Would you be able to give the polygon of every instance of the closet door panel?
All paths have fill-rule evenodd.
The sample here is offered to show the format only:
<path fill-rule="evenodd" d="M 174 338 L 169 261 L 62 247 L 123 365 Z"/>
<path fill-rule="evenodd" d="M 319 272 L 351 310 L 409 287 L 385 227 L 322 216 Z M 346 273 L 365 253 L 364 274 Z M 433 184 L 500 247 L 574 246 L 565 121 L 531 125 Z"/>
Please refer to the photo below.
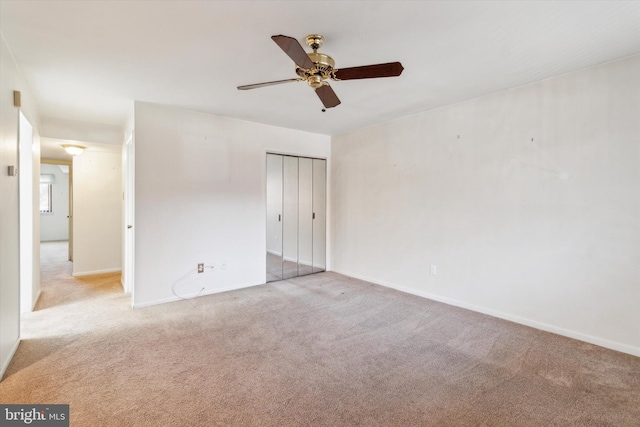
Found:
<path fill-rule="evenodd" d="M 313 159 L 313 229 L 313 272 L 326 271 L 326 160 Z"/>
<path fill-rule="evenodd" d="M 284 156 L 283 159 L 283 256 L 283 279 L 292 278 L 298 276 L 298 214 L 299 202 L 298 157 Z"/>
<path fill-rule="evenodd" d="M 299 158 L 299 200 L 298 235 L 298 248 L 299 252 L 298 265 L 298 271 L 299 275 L 312 274 L 313 246 L 313 221 L 312 217 L 313 213 L 313 160 L 309 158 Z"/>
<path fill-rule="evenodd" d="M 267 282 L 274 281 L 282 279 L 283 259 L 283 252 L 282 241 L 283 232 L 282 223 L 283 193 L 283 156 L 279 155 L 267 154 L 267 172 L 266 183 L 267 215 L 266 227 L 267 237 L 266 242 L 267 246 L 266 261 L 266 278 Z"/>

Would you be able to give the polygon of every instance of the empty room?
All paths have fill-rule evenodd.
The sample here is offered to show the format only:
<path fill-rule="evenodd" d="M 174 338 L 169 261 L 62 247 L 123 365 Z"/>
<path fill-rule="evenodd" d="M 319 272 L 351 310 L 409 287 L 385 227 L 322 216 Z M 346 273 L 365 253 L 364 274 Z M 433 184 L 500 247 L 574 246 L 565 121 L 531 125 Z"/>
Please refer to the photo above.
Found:
<path fill-rule="evenodd" d="M 157 426 L 640 426 L 640 1 L 120 1 L 0 0 L 0 417 L 5 425 Z"/>

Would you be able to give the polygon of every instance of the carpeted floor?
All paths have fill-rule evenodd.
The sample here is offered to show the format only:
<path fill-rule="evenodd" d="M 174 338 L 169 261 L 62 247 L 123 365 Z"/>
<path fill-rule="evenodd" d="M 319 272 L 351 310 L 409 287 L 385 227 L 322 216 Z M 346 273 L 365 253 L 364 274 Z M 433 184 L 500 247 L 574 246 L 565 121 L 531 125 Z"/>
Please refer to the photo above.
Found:
<path fill-rule="evenodd" d="M 23 318 L 23 340 L 0 387 L 0 400 L 4 403 L 70 403 L 71 426 L 636 426 L 640 425 L 640 358 L 634 357 L 335 274 L 322 273 L 240 290 L 142 309 L 130 309 L 130 298 L 122 293 L 117 273 L 72 279 L 69 262 L 61 260 L 44 269 L 43 294 L 36 311 Z"/>

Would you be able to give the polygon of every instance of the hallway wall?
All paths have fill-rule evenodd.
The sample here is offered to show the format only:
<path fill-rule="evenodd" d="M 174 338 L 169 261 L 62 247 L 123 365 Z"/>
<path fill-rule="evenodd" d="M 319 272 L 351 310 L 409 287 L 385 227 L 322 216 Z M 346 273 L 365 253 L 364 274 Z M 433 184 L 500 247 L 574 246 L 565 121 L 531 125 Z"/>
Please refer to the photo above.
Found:
<path fill-rule="evenodd" d="M 121 232 L 122 222 L 122 171 L 121 146 L 102 144 L 100 149 L 90 148 L 73 159 L 73 272 L 74 276 L 120 271 L 122 267 L 122 236 Z"/>
<path fill-rule="evenodd" d="M 34 128 L 34 142 L 38 137 L 38 117 L 28 89 L 4 40 L 0 34 L 0 163 L 2 167 L 0 175 L 0 240 L 0 379 L 1 379 L 19 343 L 20 331 L 20 264 L 18 176 L 8 176 L 7 169 L 9 165 L 18 166 L 18 129 L 19 111 L 21 110 Z M 16 89 L 21 92 L 22 109 L 13 106 L 13 93 Z M 34 226 L 34 234 L 39 235 L 38 222 Z M 33 156 L 39 156 L 39 150 L 36 146 Z M 39 271 L 34 263 L 34 277 Z M 34 246 L 34 257 L 40 262 Z M 37 162 L 33 168 L 39 168 Z"/>

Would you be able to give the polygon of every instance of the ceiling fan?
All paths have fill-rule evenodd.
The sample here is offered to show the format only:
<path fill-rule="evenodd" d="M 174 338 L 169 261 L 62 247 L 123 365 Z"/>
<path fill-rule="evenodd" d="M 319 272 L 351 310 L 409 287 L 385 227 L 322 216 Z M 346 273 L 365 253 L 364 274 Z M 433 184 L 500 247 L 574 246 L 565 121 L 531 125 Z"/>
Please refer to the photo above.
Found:
<path fill-rule="evenodd" d="M 300 77 L 296 78 L 239 86 L 238 90 L 247 90 L 291 82 L 306 81 L 315 91 L 325 108 L 331 108 L 341 104 L 339 99 L 327 81 L 329 79 L 336 81 L 399 76 L 404 69 L 400 62 L 395 62 L 362 66 L 339 69 L 335 69 L 335 61 L 329 56 L 317 51 L 322 45 L 324 41 L 323 36 L 316 34 L 306 36 L 306 43 L 313 49 L 313 53 L 307 53 L 298 41 L 294 38 L 282 35 L 275 35 L 270 38 L 296 63 L 296 74 Z"/>

